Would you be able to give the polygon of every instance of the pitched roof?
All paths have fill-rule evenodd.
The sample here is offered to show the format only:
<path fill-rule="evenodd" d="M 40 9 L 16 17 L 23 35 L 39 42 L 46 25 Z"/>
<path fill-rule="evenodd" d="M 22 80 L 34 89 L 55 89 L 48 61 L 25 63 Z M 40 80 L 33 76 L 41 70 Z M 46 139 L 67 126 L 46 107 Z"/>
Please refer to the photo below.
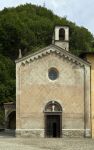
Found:
<path fill-rule="evenodd" d="M 90 63 L 86 61 L 85 61 L 82 59 L 78 57 L 63 49 L 58 46 L 52 44 L 50 45 L 49 46 L 42 49 L 34 53 L 21 58 L 16 60 L 15 62 L 17 63 L 22 62 L 24 64 L 28 62 L 28 63 L 35 60 L 36 59 L 43 58 L 41 57 L 48 55 L 46 54 L 54 53 L 62 57 L 64 57 L 70 61 L 72 61 L 74 63 L 78 64 L 82 66 L 85 65 L 89 65 L 90 67 Z"/>

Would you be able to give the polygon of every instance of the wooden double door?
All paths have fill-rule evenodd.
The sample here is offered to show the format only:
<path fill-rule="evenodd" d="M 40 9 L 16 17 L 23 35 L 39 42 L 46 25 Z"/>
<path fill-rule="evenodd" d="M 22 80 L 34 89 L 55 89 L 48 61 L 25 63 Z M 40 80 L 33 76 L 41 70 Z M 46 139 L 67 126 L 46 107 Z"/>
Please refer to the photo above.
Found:
<path fill-rule="evenodd" d="M 62 126 L 61 119 L 61 115 L 52 115 L 50 114 L 49 116 L 49 114 L 45 116 L 45 136 L 48 137 L 57 138 L 61 137 L 62 133 Z"/>

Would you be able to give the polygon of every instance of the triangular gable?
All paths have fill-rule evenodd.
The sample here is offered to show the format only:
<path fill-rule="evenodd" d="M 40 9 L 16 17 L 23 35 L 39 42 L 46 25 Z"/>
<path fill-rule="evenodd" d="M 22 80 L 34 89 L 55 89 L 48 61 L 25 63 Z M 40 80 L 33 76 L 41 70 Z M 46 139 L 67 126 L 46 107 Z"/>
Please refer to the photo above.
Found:
<path fill-rule="evenodd" d="M 54 53 L 62 57 L 64 57 L 70 61 L 72 61 L 72 62 L 82 66 L 85 65 L 89 65 L 90 67 L 90 63 L 87 62 L 80 58 L 76 56 L 61 48 L 55 45 L 51 45 L 49 46 L 44 48 L 32 54 L 26 56 L 22 58 L 15 61 L 17 63 L 21 62 L 23 64 L 27 63 L 28 61 L 28 63 L 35 60 L 47 55 L 47 54 Z"/>

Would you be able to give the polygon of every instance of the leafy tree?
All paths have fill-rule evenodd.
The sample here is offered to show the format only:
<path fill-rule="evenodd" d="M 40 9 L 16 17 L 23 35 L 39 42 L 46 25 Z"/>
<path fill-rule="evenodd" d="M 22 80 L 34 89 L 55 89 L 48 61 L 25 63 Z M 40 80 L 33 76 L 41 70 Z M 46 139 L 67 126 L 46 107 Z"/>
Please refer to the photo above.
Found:
<path fill-rule="evenodd" d="M 7 58 L 4 56 L 0 55 L 0 104 L 4 103 L 2 102 L 15 101 L 15 66 L 13 62 L 13 61 L 8 58 Z"/>
<path fill-rule="evenodd" d="M 14 60 L 17 59 L 19 50 L 21 47 L 23 55 L 27 55 L 25 54 L 30 53 L 37 51 L 40 48 L 44 47 L 52 43 L 52 37 L 55 25 L 68 25 L 70 29 L 70 52 L 75 53 L 73 54 L 78 55 L 82 52 L 87 51 L 94 51 L 94 38 L 92 34 L 86 28 L 77 26 L 76 24 L 70 21 L 68 21 L 66 17 L 62 17 L 62 18 L 56 15 L 54 15 L 52 11 L 42 7 L 29 4 L 25 4 L 27 5 L 21 5 L 15 8 L 6 8 L 2 11 L 0 11 L 0 103 L 11 101 L 15 101 L 15 65 Z"/>

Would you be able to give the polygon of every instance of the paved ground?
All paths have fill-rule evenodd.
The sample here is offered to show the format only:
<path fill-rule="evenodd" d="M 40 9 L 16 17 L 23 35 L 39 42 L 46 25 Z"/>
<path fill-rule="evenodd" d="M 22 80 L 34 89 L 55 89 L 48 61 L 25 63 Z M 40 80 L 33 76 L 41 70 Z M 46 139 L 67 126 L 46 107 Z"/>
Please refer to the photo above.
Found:
<path fill-rule="evenodd" d="M 0 135 L 0 150 L 94 150 L 94 140 L 90 139 L 78 138 L 73 139 L 75 138 L 67 139 L 69 138 L 57 139 L 45 139 L 47 138 L 43 139 L 39 138 L 38 139 L 32 138 L 17 138 L 9 136 L 6 136 Z"/>

